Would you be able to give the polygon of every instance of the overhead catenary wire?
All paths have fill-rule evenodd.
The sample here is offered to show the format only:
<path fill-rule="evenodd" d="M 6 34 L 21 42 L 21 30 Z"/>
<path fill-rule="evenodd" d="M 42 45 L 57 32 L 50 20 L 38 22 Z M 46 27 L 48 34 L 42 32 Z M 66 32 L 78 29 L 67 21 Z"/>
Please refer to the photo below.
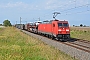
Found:
<path fill-rule="evenodd" d="M 67 12 L 64 14 L 61 15 L 67 15 L 78 14 L 83 13 L 90 12 L 90 10 L 85 10 L 87 11 L 81 11 L 70 13 L 68 12 L 67 14 Z"/>
<path fill-rule="evenodd" d="M 77 13 L 84 13 L 84 12 L 89 12 L 90 11 L 90 7 L 89 8 L 90 4 L 88 0 L 86 1 L 86 4 L 83 4 L 83 5 L 79 5 L 77 3 L 78 0 L 74 0 L 74 1 L 72 1 L 72 2 L 70 1 L 73 4 L 73 7 L 72 8 L 69 8 L 69 5 L 71 6 L 70 4 L 67 4 L 63 6 L 65 8 L 65 10 L 61 9 L 62 7 L 61 8 L 59 7 L 60 8 L 59 11 L 61 13 L 61 15 L 68 15 L 68 14 L 73 14 L 73 13 L 76 13 L 77 14 Z M 82 11 L 82 9 L 81 8 L 84 8 L 84 10 L 85 10 L 85 7 L 86 7 L 86 11 Z M 76 10 L 76 12 L 71 13 L 71 11 L 75 11 Z M 81 11 L 78 11 L 77 9 L 81 9 Z M 68 6 L 68 10 L 66 6 Z M 61 11 L 60 10 L 61 9 Z M 66 7 L 66 8 L 65 7 Z M 55 10 L 54 10 L 55 11 Z"/>
<path fill-rule="evenodd" d="M 86 12 L 90 12 L 90 9 L 89 9 L 90 7 L 89 6 L 90 6 L 90 3 L 88 3 L 88 0 L 87 3 L 84 4 L 81 4 L 81 5 L 80 4 L 77 4 L 78 0 L 73 0 L 73 1 L 70 1 L 67 3 L 66 4 L 62 5 L 63 7 L 66 7 L 67 6 L 69 8 L 61 9 L 61 11 L 60 11 L 60 7 L 61 5 L 58 7 L 58 11 L 55 10 L 55 9 L 53 9 L 53 12 L 60 12 L 61 14 L 60 15 L 72 15 L 72 14 L 80 14 L 80 13 L 86 13 Z M 43 18 L 46 19 L 46 18 L 48 19 L 48 16 L 51 16 L 52 13 L 50 14 L 48 12 L 46 12 L 47 14 L 40 16 L 42 20 Z M 80 9 L 86 7 L 86 10 L 85 11 L 81 11 L 76 9 Z M 69 6 L 71 6 L 72 5 L 71 9 Z M 70 4 L 71 3 L 71 5 Z M 45 17 L 47 17 L 45 18 Z M 76 11 L 75 10 L 76 10 Z M 71 12 L 72 11 L 72 12 Z"/>
<path fill-rule="evenodd" d="M 78 14 L 90 12 L 90 10 L 85 10 L 87 11 L 80 11 L 71 13 L 67 12 L 64 14 L 60 14 L 63 15 L 69 15 Z"/>
<path fill-rule="evenodd" d="M 68 9 L 60 11 L 63 12 L 75 9 L 84 7 L 85 5 L 86 7 L 90 6 L 90 4 L 87 4 L 83 5 L 75 7 Z"/>
<path fill-rule="evenodd" d="M 60 15 L 71 15 L 71 14 L 80 14 L 80 13 L 90 12 L 90 9 L 89 9 L 90 7 L 89 6 L 90 6 L 90 3 L 88 2 L 88 0 L 86 2 L 85 4 L 77 4 L 78 3 L 78 0 L 69 1 L 69 2 L 63 5 L 58 6 L 58 10 L 56 11 L 56 8 L 52 10 L 51 10 L 52 12 L 60 12 Z M 47 18 L 48 19 L 48 16 L 51 16 L 52 13 L 50 15 L 48 12 L 46 12 L 47 14 L 41 16 L 41 19 L 43 19 L 43 18 L 46 19 Z M 62 7 L 61 6 L 65 7 L 68 6 L 68 8 L 65 8 L 65 9 L 61 9 Z M 84 9 L 85 11 L 82 11 L 82 10 L 80 11 L 80 9 L 86 8 Z M 72 5 L 72 7 L 70 9 L 69 6 L 71 6 Z M 70 5 L 71 2 L 71 5 Z M 71 11 L 73 11 L 71 12 Z M 55 3 L 56 4 L 56 3 Z M 61 8 L 60 7 L 61 7 Z M 61 9 L 61 10 L 60 10 Z M 79 10 L 78 9 L 79 9 Z M 75 10 L 76 10 L 76 11 Z"/>

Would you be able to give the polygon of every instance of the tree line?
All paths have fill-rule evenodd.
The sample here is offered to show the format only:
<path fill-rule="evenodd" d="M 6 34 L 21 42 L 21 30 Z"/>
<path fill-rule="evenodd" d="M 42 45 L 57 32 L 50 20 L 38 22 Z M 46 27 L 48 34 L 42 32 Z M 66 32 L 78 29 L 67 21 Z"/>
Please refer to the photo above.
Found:
<path fill-rule="evenodd" d="M 81 24 L 78 26 L 73 25 L 73 27 L 90 27 L 82 24 Z"/>

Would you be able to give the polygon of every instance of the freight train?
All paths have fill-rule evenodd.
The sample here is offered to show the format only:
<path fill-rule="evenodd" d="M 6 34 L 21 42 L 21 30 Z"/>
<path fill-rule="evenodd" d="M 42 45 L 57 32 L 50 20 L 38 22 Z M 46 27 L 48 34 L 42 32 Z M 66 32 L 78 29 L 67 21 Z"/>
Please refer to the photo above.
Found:
<path fill-rule="evenodd" d="M 49 21 L 42 21 L 44 22 L 38 21 L 34 23 L 22 24 L 17 24 L 14 26 L 20 29 L 26 30 L 30 32 L 42 35 L 46 36 L 50 38 L 62 41 L 66 40 L 70 38 L 70 29 L 68 21 L 63 20 L 65 21 L 56 20 L 53 20 Z"/>

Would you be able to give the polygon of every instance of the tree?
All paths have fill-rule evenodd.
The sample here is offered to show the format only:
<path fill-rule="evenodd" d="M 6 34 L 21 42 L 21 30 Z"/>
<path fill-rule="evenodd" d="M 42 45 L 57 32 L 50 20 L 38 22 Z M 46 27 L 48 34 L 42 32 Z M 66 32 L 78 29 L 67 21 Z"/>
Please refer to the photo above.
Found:
<path fill-rule="evenodd" d="M 75 25 L 72 26 L 75 27 Z"/>
<path fill-rule="evenodd" d="M 84 27 L 87 27 L 85 24 Z"/>
<path fill-rule="evenodd" d="M 9 20 L 5 20 L 3 23 L 4 26 L 11 26 L 11 24 Z"/>
<path fill-rule="evenodd" d="M 80 24 L 80 27 L 83 27 L 83 24 Z"/>
<path fill-rule="evenodd" d="M 0 24 L 1 27 L 3 25 L 1 24 Z"/>

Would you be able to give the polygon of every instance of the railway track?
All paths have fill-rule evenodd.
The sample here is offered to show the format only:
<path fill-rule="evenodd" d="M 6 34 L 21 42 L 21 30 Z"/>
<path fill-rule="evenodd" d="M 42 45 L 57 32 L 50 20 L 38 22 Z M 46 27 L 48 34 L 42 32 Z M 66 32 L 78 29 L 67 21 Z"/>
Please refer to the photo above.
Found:
<path fill-rule="evenodd" d="M 85 41 L 85 40 L 71 39 L 66 42 L 63 42 L 55 40 L 51 40 L 51 39 L 46 37 L 46 36 L 37 35 L 29 32 L 24 31 L 25 33 L 29 35 L 34 35 L 32 36 L 38 38 L 46 43 L 59 49 L 62 51 L 66 52 L 68 54 L 73 56 L 71 57 L 74 57 L 80 60 L 84 60 L 87 59 L 85 60 L 90 60 L 90 43 L 89 45 L 90 42 Z M 84 58 L 85 58 L 86 59 L 84 59 Z"/>
<path fill-rule="evenodd" d="M 78 49 L 82 50 L 86 52 L 90 53 L 90 43 L 89 45 L 90 42 L 86 42 L 85 40 L 76 40 L 72 42 L 70 42 L 70 40 L 66 42 L 56 41 L 61 43 L 62 43 L 75 48 Z M 53 40 L 55 41 L 57 40 Z"/>
<path fill-rule="evenodd" d="M 71 38 L 71 40 L 75 41 L 79 41 L 85 43 L 90 44 L 90 41 L 81 39 Z"/>
<path fill-rule="evenodd" d="M 90 41 L 78 39 L 78 41 L 90 44 Z"/>
<path fill-rule="evenodd" d="M 70 45 L 77 48 L 85 51 L 90 53 L 90 41 L 78 39 L 77 40 L 76 38 L 74 42 L 70 42 L 70 41 L 65 42 L 65 44 Z"/>
<path fill-rule="evenodd" d="M 71 46 L 84 51 L 90 53 L 90 47 L 84 46 L 80 44 L 68 42 L 63 43 L 70 46 Z"/>
<path fill-rule="evenodd" d="M 63 42 L 55 40 L 54 41 L 62 43 L 73 47 L 84 51 L 90 53 L 90 41 L 77 39 L 75 37 L 74 39 L 70 38 L 72 39 L 65 41 L 67 42 Z M 42 36 L 45 37 L 47 36 Z M 50 39 L 50 38 L 49 37 L 49 39 Z"/>

